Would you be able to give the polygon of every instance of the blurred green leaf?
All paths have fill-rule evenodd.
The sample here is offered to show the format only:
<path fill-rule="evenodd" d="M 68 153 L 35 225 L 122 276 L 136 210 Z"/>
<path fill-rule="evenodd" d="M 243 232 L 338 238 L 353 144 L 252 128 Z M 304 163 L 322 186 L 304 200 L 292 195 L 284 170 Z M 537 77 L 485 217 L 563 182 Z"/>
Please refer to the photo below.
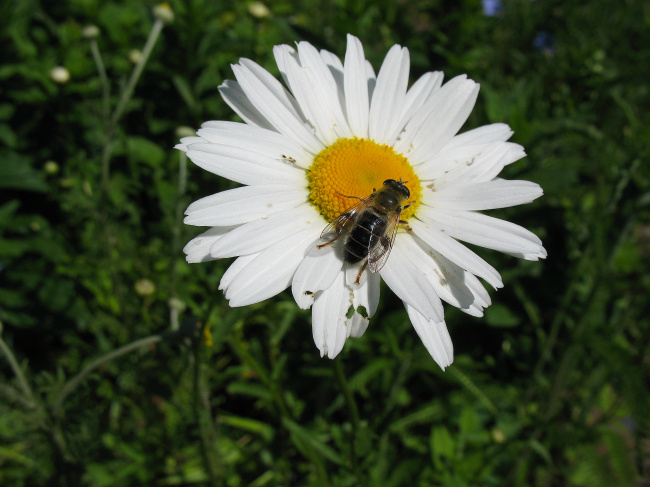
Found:
<path fill-rule="evenodd" d="M 340 455 L 322 441 L 307 430 L 289 419 L 285 418 L 283 420 L 283 424 L 289 431 L 294 439 L 294 444 L 298 447 L 299 443 L 303 443 L 317 452 L 327 459 L 339 465 L 343 464 L 344 462 Z M 307 456 L 312 456 L 308 452 Z"/>
<path fill-rule="evenodd" d="M 275 431 L 271 426 L 259 421 L 254 420 L 249 418 L 245 418 L 231 415 L 220 414 L 218 419 L 221 423 L 259 435 L 267 441 L 271 441 L 275 435 Z"/>
<path fill-rule="evenodd" d="M 139 162 L 143 162 L 154 167 L 159 166 L 163 161 L 165 159 L 166 153 L 162 148 L 153 142 L 143 137 L 137 137 L 133 136 L 128 138 L 128 147 L 129 155 Z"/>
<path fill-rule="evenodd" d="M 430 446 L 433 457 L 434 463 L 436 463 L 442 458 L 452 459 L 456 456 L 455 449 L 456 448 L 454 438 L 446 427 L 442 426 L 432 428 L 430 439 Z"/>
<path fill-rule="evenodd" d="M 0 188 L 38 192 L 46 192 L 48 189 L 41 174 L 32 168 L 32 160 L 26 156 L 24 156 L 12 151 L 0 149 L 0 160 L 2 160 L 2 164 L 0 164 Z"/>
<path fill-rule="evenodd" d="M 489 326 L 506 328 L 519 326 L 520 322 L 519 317 L 512 312 L 504 305 L 499 303 L 496 303 L 485 310 L 485 321 Z"/>

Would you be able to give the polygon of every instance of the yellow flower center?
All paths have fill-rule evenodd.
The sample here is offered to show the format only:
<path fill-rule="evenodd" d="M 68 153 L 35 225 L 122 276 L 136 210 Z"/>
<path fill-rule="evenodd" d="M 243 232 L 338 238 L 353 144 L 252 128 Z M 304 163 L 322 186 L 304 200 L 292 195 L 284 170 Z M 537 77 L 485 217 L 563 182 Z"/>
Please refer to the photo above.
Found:
<path fill-rule="evenodd" d="M 419 202 L 421 191 L 420 182 L 407 158 L 395 153 L 394 149 L 387 145 L 380 145 L 371 140 L 355 138 L 349 139 L 340 139 L 322 151 L 316 156 L 308 174 L 310 200 L 328 221 L 332 221 L 347 209 L 356 204 L 358 200 L 350 197 L 366 198 L 376 189 L 382 188 L 384 180 L 391 179 L 405 181 L 412 197 L 404 204 L 411 205 L 402 212 L 401 219 L 407 219 L 414 214 Z"/>

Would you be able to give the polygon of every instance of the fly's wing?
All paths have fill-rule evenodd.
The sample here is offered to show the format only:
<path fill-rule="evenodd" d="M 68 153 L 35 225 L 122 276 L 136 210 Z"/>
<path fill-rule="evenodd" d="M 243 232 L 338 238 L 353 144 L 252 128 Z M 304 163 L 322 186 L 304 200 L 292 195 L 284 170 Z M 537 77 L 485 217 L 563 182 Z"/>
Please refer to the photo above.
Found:
<path fill-rule="evenodd" d="M 382 236 L 372 235 L 369 242 L 368 266 L 373 273 L 379 272 L 386 262 L 388 258 L 393 245 L 396 234 L 398 224 L 400 220 L 401 209 L 399 209 L 389 216 L 388 222 L 386 230 Z"/>
<path fill-rule="evenodd" d="M 366 198 L 361 200 L 341 214 L 338 217 L 328 224 L 322 232 L 320 238 L 326 241 L 330 241 L 341 236 L 344 231 L 349 231 L 354 226 L 359 216 L 367 207 L 374 197 L 374 193 Z"/>

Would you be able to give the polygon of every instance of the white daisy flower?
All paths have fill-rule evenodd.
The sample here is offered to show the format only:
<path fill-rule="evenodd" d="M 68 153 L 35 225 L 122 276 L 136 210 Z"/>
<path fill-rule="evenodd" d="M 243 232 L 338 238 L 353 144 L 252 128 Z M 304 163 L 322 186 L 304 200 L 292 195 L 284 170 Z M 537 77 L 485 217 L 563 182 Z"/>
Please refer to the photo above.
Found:
<path fill-rule="evenodd" d="M 474 106 L 480 86 L 463 75 L 442 84 L 442 72 L 427 72 L 408 89 L 409 52 L 397 44 L 390 49 L 377 75 L 365 59 L 361 42 L 349 34 L 345 59 L 301 41 L 295 49 L 287 45 L 275 46 L 274 54 L 285 85 L 249 58 L 232 67 L 237 81 L 227 81 L 219 88 L 223 99 L 246 122 L 206 121 L 195 137 L 184 137 L 178 146 L 198 166 L 244 186 L 202 198 L 187 208 L 185 224 L 212 227 L 188 243 L 184 250 L 190 263 L 237 256 L 219 284 L 231 306 L 244 306 L 270 298 L 290 286 L 297 305 L 304 309 L 312 307 L 313 338 L 322 356 L 336 357 L 348 337 L 361 337 L 378 306 L 381 278 L 404 303 L 413 326 L 435 361 L 444 369 L 453 362 L 453 346 L 445 324 L 442 300 L 473 316 L 481 316 L 491 300 L 477 276 L 496 288 L 502 287 L 500 274 L 459 240 L 534 261 L 547 255 L 538 237 L 522 227 L 477 212 L 527 203 L 542 195 L 542 188 L 533 182 L 504 180 L 496 177 L 504 167 L 525 156 L 523 147 L 506 141 L 513 133 L 506 124 L 491 124 L 456 135 Z M 363 261 L 351 265 L 341 256 L 345 238 L 326 246 L 320 236 L 326 226 L 359 199 L 368 197 L 388 179 L 403 181 L 411 195 L 403 207 L 392 252 L 383 267 L 360 272 Z"/>

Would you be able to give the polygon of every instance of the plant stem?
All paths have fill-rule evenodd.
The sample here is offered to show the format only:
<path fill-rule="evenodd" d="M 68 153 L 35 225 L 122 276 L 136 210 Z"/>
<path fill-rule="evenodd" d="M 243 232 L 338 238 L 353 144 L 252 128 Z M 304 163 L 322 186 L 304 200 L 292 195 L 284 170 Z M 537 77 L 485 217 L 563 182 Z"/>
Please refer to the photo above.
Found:
<path fill-rule="evenodd" d="M 17 379 L 17 380 L 31 407 L 35 407 L 33 397 L 33 393 L 23 374 L 23 373 L 13 354 L 10 349 L 4 341 L 0 335 L 0 349 L 6 357 Z"/>
<path fill-rule="evenodd" d="M 172 259 L 170 283 L 170 294 L 171 298 L 177 298 L 177 294 L 176 290 L 178 278 L 177 271 L 177 256 L 179 252 L 183 212 L 183 197 L 185 193 L 187 180 L 187 157 L 185 152 L 180 152 L 178 178 L 177 197 L 175 213 L 172 229 Z M 175 305 L 169 305 L 170 311 L 170 325 L 172 330 L 177 330 L 179 326 L 179 316 L 180 312 Z"/>
<path fill-rule="evenodd" d="M 105 138 L 106 140 L 102 154 L 102 183 L 105 191 L 108 191 L 108 183 L 110 175 L 110 162 L 112 150 L 114 143 L 114 135 L 117 124 L 122 115 L 138 81 L 162 29 L 165 23 L 162 20 L 156 19 L 145 45 L 141 58 L 134 68 L 126 85 L 122 91 L 120 99 L 116 108 L 112 115 L 109 114 L 108 104 L 109 100 L 108 81 L 103 79 L 106 75 L 104 70 L 102 61 L 97 50 L 96 62 L 102 79 L 103 91 L 103 101 L 106 121 L 105 124 Z"/>
<path fill-rule="evenodd" d="M 203 361 L 203 351 L 204 347 L 201 339 L 197 339 L 193 348 L 193 398 L 195 415 L 201 438 L 201 451 L 205 467 L 208 473 L 209 479 L 209 485 L 216 487 L 219 483 L 219 479 L 217 475 L 218 466 L 214 463 L 220 458 L 217 451 L 215 451 L 216 437 L 209 399 L 208 391 L 204 382 L 202 371 Z M 202 324 L 199 336 L 203 336 L 203 332 L 206 324 Z"/>
<path fill-rule="evenodd" d="M 341 363 L 341 359 L 337 358 L 333 360 L 336 376 L 349 409 L 352 421 L 353 430 L 355 434 L 359 427 L 360 422 L 360 418 L 357 405 L 348 383 Z"/>
<path fill-rule="evenodd" d="M 164 25 L 163 21 L 159 19 L 156 19 L 145 45 L 141 58 L 135 67 L 123 91 L 117 107 L 113 113 L 111 120 L 112 125 L 116 125 L 122 115 L 125 108 L 130 98 L 143 70 Z"/>
<path fill-rule="evenodd" d="M 90 372 L 104 364 L 116 358 L 140 347 L 158 342 L 163 339 L 163 335 L 153 335 L 136 341 L 119 348 L 94 361 L 66 383 L 53 408 L 54 415 L 58 414 L 64 401 L 67 397 L 81 382 Z"/>
<path fill-rule="evenodd" d="M 348 407 L 352 422 L 352 433 L 350 437 L 350 448 L 352 468 L 357 478 L 357 482 L 361 484 L 360 473 L 358 469 L 358 462 L 356 450 L 356 440 L 360 422 L 358 407 L 351 391 L 343 369 L 341 358 L 334 358 L 334 367 L 337 380 L 341 388 Z"/>
<path fill-rule="evenodd" d="M 102 115 L 106 126 L 109 122 L 110 112 L 109 99 L 110 101 L 110 86 L 103 62 L 96 39 L 92 38 L 90 41 L 90 47 L 100 78 L 102 89 Z"/>

